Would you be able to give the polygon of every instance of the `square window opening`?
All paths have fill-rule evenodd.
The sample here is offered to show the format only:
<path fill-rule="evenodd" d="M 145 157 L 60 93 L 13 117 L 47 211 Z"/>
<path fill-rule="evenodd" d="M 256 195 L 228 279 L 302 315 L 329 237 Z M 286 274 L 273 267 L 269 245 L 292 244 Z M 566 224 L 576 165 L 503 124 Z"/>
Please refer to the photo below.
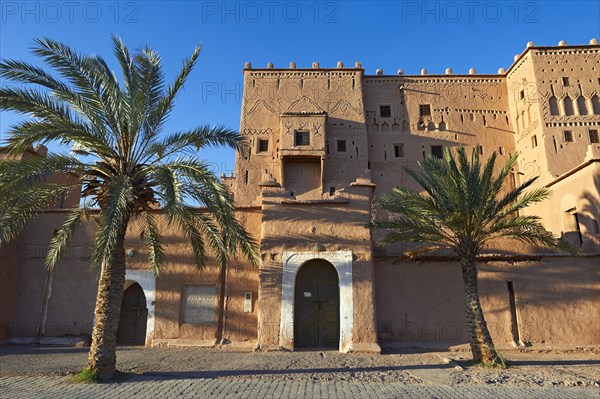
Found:
<path fill-rule="evenodd" d="M 426 116 L 430 116 L 431 114 L 431 105 L 429 104 L 420 104 L 419 107 L 419 114 L 421 117 Z"/>
<path fill-rule="evenodd" d="M 337 143 L 337 151 L 340 152 L 346 152 L 346 140 L 338 140 Z"/>
<path fill-rule="evenodd" d="M 295 134 L 294 145 L 297 146 L 306 146 L 310 145 L 310 135 L 308 131 L 296 131 Z"/>
<path fill-rule="evenodd" d="M 389 105 L 381 105 L 380 108 L 380 117 L 384 118 L 388 118 L 391 117 L 391 106 Z"/>
<path fill-rule="evenodd" d="M 267 152 L 268 150 L 268 145 L 269 141 L 267 140 L 259 139 L 258 144 L 258 152 Z"/>
<path fill-rule="evenodd" d="M 432 145 L 431 148 L 431 155 L 437 158 L 443 158 L 443 146 L 439 145 Z"/>
<path fill-rule="evenodd" d="M 394 147 L 394 155 L 396 158 L 400 158 L 404 157 L 404 144 L 395 144 Z"/>
<path fill-rule="evenodd" d="M 563 134 L 564 142 L 573 142 L 573 136 L 572 131 L 564 131 Z"/>
<path fill-rule="evenodd" d="M 600 143 L 600 139 L 599 135 L 598 130 L 589 130 L 589 135 L 590 143 L 595 144 L 596 144 Z"/>

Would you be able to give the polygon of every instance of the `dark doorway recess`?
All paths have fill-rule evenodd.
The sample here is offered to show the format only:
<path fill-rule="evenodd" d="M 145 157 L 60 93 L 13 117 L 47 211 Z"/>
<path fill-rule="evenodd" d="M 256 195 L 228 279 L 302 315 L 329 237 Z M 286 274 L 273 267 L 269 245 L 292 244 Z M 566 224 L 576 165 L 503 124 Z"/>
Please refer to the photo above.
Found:
<path fill-rule="evenodd" d="M 339 280 L 337 272 L 331 263 L 324 260 L 311 260 L 301 267 L 296 277 L 294 311 L 294 347 L 299 348 L 338 348 L 340 336 L 340 325 L 339 316 L 340 312 L 339 293 Z"/>
<path fill-rule="evenodd" d="M 146 329 L 148 310 L 146 306 L 146 299 L 142 288 L 138 283 L 134 283 L 124 291 L 118 328 L 117 335 L 117 345 L 137 346 L 141 346 L 145 345 Z"/>

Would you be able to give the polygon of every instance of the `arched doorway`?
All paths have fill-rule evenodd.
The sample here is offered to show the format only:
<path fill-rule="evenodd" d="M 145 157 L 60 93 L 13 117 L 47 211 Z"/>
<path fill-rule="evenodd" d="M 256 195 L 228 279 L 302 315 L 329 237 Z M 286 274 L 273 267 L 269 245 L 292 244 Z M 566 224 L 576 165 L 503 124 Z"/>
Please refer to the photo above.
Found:
<path fill-rule="evenodd" d="M 296 276 L 294 303 L 294 347 L 301 348 L 338 348 L 340 337 L 340 310 L 339 277 L 332 264 L 324 260 L 310 260 L 301 267 Z"/>
<path fill-rule="evenodd" d="M 146 299 L 142 287 L 137 283 L 133 283 L 124 291 L 117 334 L 117 345 L 145 345 L 148 310 L 146 304 Z"/>

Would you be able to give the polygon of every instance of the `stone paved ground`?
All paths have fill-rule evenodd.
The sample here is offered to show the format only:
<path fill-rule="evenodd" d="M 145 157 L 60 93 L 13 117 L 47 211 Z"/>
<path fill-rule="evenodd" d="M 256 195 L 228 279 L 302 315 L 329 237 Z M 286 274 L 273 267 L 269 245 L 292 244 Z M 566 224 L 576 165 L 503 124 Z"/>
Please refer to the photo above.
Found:
<path fill-rule="evenodd" d="M 435 385 L 374 382 L 329 381 L 319 382 L 307 380 L 263 380 L 220 378 L 215 379 L 193 378 L 177 378 L 139 375 L 124 382 L 103 384 L 72 384 L 68 377 L 28 376 L 0 377 L 0 398 L 18 399 L 46 398 L 51 399 L 76 398 L 80 399 L 125 398 L 299 398 L 436 398 L 492 399 L 515 398 L 522 399 L 533 398 L 556 399 L 585 398 L 599 399 L 600 389 L 593 387 L 544 387 L 455 385 Z"/>
<path fill-rule="evenodd" d="M 505 370 L 468 367 L 469 352 L 423 352 L 405 349 L 381 354 L 342 354 L 335 352 L 237 352 L 230 349 L 174 348 L 118 348 L 118 368 L 125 373 L 117 382 L 102 384 L 76 384 L 71 382 L 70 374 L 76 373 L 85 364 L 87 349 L 44 346 L 0 346 L 0 398 L 177 398 L 200 397 L 255 398 L 338 397 L 365 398 L 396 397 L 419 398 L 591 398 L 600 399 L 600 357 L 598 348 L 563 351 L 541 351 L 537 350 L 509 351 L 505 354 L 511 367 Z"/>

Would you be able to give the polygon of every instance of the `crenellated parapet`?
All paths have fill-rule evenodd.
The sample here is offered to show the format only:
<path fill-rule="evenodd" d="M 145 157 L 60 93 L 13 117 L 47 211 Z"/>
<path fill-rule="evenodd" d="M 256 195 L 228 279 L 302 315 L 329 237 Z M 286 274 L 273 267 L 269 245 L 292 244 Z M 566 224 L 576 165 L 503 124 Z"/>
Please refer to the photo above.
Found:
<path fill-rule="evenodd" d="M 422 69 L 412 75 L 400 67 L 395 74 L 388 74 L 380 67 L 371 74 L 366 72 L 359 61 L 349 65 L 339 60 L 333 68 L 315 61 L 308 65 L 299 65 L 292 60 L 284 69 L 269 61 L 265 67 L 256 68 L 248 61 L 244 68 L 244 91 L 240 131 L 250 143 L 250 153 L 238 154 L 236 187 L 243 200 L 257 205 L 260 201 L 260 182 L 274 182 L 296 195 L 304 189 L 286 187 L 295 173 L 319 175 L 310 184 L 319 186 L 310 190 L 312 196 L 326 196 L 368 175 L 378 190 L 387 191 L 397 185 L 397 170 L 402 174 L 405 166 L 415 165 L 427 154 L 439 154 L 441 148 L 461 145 L 474 148 L 484 156 L 496 151 L 502 158 L 521 150 L 523 164 L 533 163 L 543 176 L 549 170 L 553 176 L 585 157 L 585 140 L 600 123 L 599 83 L 598 78 L 600 47 L 596 38 L 584 45 L 570 45 L 562 41 L 557 46 L 547 47 L 528 42 L 508 68 L 501 67 L 494 73 L 480 73 L 474 67 L 461 71 L 451 69 Z M 556 157 L 561 151 L 570 156 L 566 162 Z M 410 184 L 401 175 L 400 182 Z"/>

